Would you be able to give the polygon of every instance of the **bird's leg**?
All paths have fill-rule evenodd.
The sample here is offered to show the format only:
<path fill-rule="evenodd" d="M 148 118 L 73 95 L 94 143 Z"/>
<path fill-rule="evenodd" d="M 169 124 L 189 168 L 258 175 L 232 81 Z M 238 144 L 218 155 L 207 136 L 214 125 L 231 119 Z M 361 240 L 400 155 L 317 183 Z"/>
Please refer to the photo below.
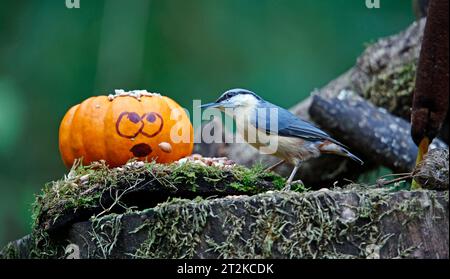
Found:
<path fill-rule="evenodd" d="M 271 171 L 285 162 L 285 160 L 282 160 L 277 163 L 265 169 L 265 171 L 269 172 L 270 171 Z"/>
<path fill-rule="evenodd" d="M 299 161 L 295 166 L 287 181 L 286 182 L 286 186 L 282 189 L 285 191 L 289 191 L 290 189 L 290 187 L 297 172 L 300 167 L 301 163 L 301 161 Z"/>

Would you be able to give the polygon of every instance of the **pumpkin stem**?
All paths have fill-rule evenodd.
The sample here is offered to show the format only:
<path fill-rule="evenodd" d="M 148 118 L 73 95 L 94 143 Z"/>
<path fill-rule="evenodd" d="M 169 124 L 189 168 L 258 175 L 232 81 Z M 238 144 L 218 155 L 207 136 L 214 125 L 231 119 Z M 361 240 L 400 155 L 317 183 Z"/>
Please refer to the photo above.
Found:
<path fill-rule="evenodd" d="M 112 94 L 108 95 L 108 97 L 109 101 L 113 101 L 115 98 L 125 96 L 133 97 L 140 101 L 141 97 L 145 96 L 149 96 L 151 97 L 156 96 L 160 97 L 162 96 L 158 93 L 153 93 L 149 92 L 146 90 L 138 90 L 126 91 L 122 89 L 116 89 L 115 92 L 115 94 Z"/>

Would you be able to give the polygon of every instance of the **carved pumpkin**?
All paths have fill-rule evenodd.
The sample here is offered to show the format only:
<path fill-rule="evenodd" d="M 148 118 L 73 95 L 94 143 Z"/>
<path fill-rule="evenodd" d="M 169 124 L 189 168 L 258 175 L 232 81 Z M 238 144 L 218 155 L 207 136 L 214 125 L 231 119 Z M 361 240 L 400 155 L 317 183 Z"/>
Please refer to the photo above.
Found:
<path fill-rule="evenodd" d="M 121 90 L 116 90 L 116 95 L 92 97 L 73 107 L 67 112 L 61 123 L 59 131 L 59 148 L 64 162 L 67 167 L 71 167 L 75 159 L 82 158 L 84 164 L 103 159 L 109 166 L 114 167 L 122 165 L 132 158 L 151 161 L 153 159 L 160 163 L 166 163 L 174 161 L 191 154 L 193 149 L 193 129 L 189 118 L 183 109 L 174 101 L 167 97 L 142 91 L 125 92 Z"/>

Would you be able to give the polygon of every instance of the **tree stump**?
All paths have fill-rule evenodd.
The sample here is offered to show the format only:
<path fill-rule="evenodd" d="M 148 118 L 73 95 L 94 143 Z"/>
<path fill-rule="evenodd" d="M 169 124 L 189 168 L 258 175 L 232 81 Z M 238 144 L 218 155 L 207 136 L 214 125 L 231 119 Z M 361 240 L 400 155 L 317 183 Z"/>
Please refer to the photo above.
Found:
<path fill-rule="evenodd" d="M 151 209 L 123 214 L 110 214 L 98 219 L 73 224 L 50 239 L 51 246 L 32 251 L 34 256 L 50 255 L 53 259 L 73 256 L 73 251 L 78 251 L 77 257 L 82 258 L 262 258 L 449 258 L 448 192 L 420 191 L 402 191 L 393 193 L 380 189 L 350 189 L 320 191 L 301 193 L 276 191 L 250 196 L 233 196 L 210 200 L 178 200 L 162 203 Z M 4 251 L 3 256 L 24 256 L 25 239 Z"/>
<path fill-rule="evenodd" d="M 113 169 L 103 168 L 101 164 L 75 168 L 64 179 L 49 184 L 35 203 L 35 226 L 31 235 L 9 245 L 0 252 L 0 257 L 9 258 L 257 258 L 448 258 L 449 229 L 448 190 L 397 191 L 393 188 L 350 184 L 344 188 L 324 189 L 317 191 L 310 191 L 297 185 L 294 191 L 278 191 L 283 187 L 285 180 L 273 173 L 268 173 L 261 169 L 247 169 L 237 165 L 203 165 L 194 161 L 181 164 L 167 165 L 131 163 L 123 167 Z M 448 163 L 445 170 L 439 167 L 441 172 L 448 171 Z"/>

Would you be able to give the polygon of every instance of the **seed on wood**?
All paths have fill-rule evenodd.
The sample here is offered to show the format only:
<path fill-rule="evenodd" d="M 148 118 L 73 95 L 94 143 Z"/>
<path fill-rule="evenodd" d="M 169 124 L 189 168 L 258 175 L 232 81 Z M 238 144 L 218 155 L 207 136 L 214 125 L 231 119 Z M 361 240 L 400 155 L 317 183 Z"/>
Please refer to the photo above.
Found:
<path fill-rule="evenodd" d="M 172 147 L 170 143 L 164 142 L 162 142 L 158 145 L 159 147 L 163 152 L 170 153 L 172 152 Z"/>

